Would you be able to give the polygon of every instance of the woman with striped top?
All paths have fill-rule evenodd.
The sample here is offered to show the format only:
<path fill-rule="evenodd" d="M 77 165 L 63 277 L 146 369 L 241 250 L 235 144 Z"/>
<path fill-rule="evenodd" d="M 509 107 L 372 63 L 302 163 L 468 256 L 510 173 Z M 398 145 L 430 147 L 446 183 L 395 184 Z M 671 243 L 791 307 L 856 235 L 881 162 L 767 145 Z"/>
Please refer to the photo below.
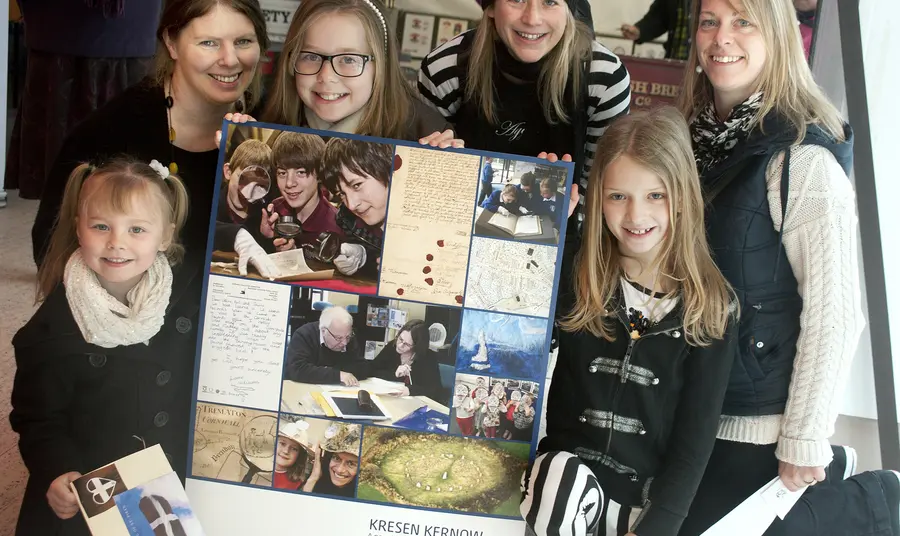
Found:
<path fill-rule="evenodd" d="M 630 77 L 620 59 L 593 38 L 588 0 L 481 0 L 484 15 L 477 29 L 465 32 L 433 51 L 422 61 L 417 88 L 456 127 L 456 137 L 464 139 L 469 148 L 574 161 L 584 189 L 598 140 L 612 120 L 628 113 L 630 101 Z"/>

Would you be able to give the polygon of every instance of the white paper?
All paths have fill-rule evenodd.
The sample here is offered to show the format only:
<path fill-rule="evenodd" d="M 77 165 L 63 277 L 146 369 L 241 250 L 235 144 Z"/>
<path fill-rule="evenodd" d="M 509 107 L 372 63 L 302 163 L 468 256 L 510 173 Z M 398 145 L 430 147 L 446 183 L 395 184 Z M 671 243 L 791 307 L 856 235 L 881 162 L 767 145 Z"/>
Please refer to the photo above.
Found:
<path fill-rule="evenodd" d="M 743 536 L 761 536 L 777 517 L 783 518 L 800 498 L 806 488 L 791 493 L 782 483 L 779 476 L 770 481 L 706 531 L 700 536 L 732 536 L 736 534 Z"/>
<path fill-rule="evenodd" d="M 209 402 L 215 402 L 278 411 L 285 345 L 285 337 L 291 290 L 291 286 L 251 280 L 210 275 L 203 332 L 198 390 L 198 399 Z"/>

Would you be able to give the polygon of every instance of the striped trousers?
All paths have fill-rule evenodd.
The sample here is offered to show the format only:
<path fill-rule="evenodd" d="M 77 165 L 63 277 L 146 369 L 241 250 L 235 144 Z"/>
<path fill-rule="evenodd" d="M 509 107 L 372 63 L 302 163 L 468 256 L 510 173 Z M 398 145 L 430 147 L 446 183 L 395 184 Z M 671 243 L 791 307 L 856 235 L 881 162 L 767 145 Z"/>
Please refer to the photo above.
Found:
<path fill-rule="evenodd" d="M 594 474 L 576 455 L 566 452 L 555 451 L 541 454 L 525 472 L 521 482 L 523 494 L 520 511 L 529 529 L 528 535 L 545 536 L 625 536 L 640 513 L 640 509 L 621 505 L 608 498 L 600 487 Z"/>

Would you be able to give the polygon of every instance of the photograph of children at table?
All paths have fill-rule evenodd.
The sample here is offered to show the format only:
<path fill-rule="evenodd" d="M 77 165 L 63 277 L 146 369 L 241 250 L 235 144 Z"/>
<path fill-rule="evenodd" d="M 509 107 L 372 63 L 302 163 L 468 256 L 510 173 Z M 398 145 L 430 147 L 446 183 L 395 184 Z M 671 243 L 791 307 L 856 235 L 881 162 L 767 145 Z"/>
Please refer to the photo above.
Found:
<path fill-rule="evenodd" d="M 436 427 L 446 432 L 449 427 L 449 404 L 455 371 L 455 362 L 460 325 L 460 311 L 454 308 L 309 289 L 296 289 L 291 308 L 292 319 L 283 375 L 282 410 L 300 415 L 319 415 L 377 421 L 379 425 L 415 428 Z M 367 419 L 364 414 L 342 416 L 340 406 L 334 397 L 356 399 L 363 390 L 382 413 Z M 387 325 L 366 311 L 383 308 L 393 313 Z"/>
<path fill-rule="evenodd" d="M 245 140 L 234 147 L 223 169 L 215 237 L 215 250 L 211 271 L 215 273 L 311 284 L 325 281 L 328 288 L 368 293 L 375 293 L 394 148 L 390 145 L 337 138 L 324 139 L 314 134 L 240 126 L 230 129 L 232 137 Z"/>

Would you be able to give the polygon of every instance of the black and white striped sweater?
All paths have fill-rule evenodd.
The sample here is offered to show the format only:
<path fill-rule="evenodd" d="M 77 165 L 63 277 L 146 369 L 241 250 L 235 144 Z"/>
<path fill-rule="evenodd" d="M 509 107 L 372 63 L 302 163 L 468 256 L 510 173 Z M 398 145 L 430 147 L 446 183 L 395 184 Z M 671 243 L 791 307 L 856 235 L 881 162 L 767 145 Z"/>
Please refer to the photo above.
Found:
<path fill-rule="evenodd" d="M 587 80 L 587 99 L 585 113 L 586 132 L 577 138 L 584 139 L 584 156 L 583 167 L 576 161 L 576 170 L 581 169 L 580 185 L 583 197 L 599 139 L 613 120 L 628 113 L 630 105 L 630 76 L 619 58 L 600 43 L 594 40 L 592 55 Z M 464 101 L 468 54 L 474 42 L 475 31 L 471 30 L 463 33 L 431 52 L 422 62 L 417 85 L 421 95 L 430 102 L 452 123 L 457 126 L 464 106 L 476 106 Z M 483 128 L 493 130 L 498 127 L 484 123 Z M 484 149 L 469 144 L 466 139 L 469 148 Z M 573 147 L 569 154 L 577 154 Z"/>

